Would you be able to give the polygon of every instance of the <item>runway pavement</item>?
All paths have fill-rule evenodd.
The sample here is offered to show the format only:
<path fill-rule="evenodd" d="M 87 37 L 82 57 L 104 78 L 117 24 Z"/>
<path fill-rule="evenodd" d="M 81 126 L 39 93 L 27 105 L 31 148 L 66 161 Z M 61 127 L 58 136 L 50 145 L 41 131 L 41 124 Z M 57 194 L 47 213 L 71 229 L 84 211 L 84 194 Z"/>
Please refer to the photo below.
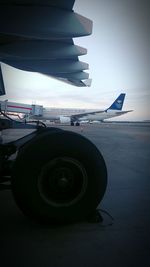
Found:
<path fill-rule="evenodd" d="M 61 267 L 65 266 L 100 267 L 111 267 L 109 266 L 122 267 L 136 266 L 146 267 L 150 266 L 150 161 L 150 124 L 119 124 L 105 123 L 96 125 L 83 125 L 79 127 L 63 126 L 57 126 L 59 127 L 78 132 L 89 138 L 100 150 L 106 161 L 108 172 L 108 186 L 104 197 L 99 207 L 110 213 L 114 220 L 105 213 L 101 213 L 104 219 L 103 223 L 96 223 L 84 222 L 60 227 L 48 226 L 47 227 L 32 223 L 23 215 L 16 205 L 12 197 L 11 192 L 7 191 L 0 192 L 0 251 L 1 267 L 7 266 L 26 267 L 30 266 L 43 267 Z M 3 142 L 7 142 L 24 134 L 24 130 L 5 130 L 2 134 Z"/>

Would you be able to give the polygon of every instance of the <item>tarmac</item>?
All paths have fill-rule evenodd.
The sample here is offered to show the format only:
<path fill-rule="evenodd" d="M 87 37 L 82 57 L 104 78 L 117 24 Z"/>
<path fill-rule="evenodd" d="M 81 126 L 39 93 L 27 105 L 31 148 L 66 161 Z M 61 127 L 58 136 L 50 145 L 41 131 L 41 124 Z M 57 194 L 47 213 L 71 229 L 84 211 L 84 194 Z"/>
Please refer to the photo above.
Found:
<path fill-rule="evenodd" d="M 104 123 L 96 125 L 83 125 L 79 127 L 63 126 L 58 127 L 69 130 L 78 132 L 91 140 L 98 148 L 101 152 L 106 162 L 108 173 L 108 184 L 106 192 L 103 199 L 98 207 L 106 212 L 101 212 L 103 219 L 103 223 L 83 222 L 60 226 L 43 226 L 32 222 L 24 216 L 16 205 L 10 190 L 0 192 L 0 263 L 1 267 L 9 266 L 22 267 L 64 267 L 78 266 L 87 267 L 108 267 L 112 266 L 119 267 L 149 267 L 150 265 L 150 160 L 150 123 Z M 12 130 L 11 129 L 2 131 L 3 142 L 7 142 L 25 134 L 25 130 Z"/>

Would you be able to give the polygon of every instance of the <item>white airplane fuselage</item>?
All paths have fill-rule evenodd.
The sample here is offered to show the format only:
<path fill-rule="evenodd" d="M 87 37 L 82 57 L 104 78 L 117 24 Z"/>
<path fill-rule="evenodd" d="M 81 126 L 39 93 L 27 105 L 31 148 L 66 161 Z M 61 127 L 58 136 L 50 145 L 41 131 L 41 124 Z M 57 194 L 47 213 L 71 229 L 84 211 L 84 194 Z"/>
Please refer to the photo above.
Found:
<path fill-rule="evenodd" d="M 71 109 L 64 109 L 50 108 L 52 109 L 46 108 L 43 111 L 43 115 L 41 116 L 34 116 L 34 118 L 41 120 L 60 120 L 60 122 L 62 118 L 64 119 L 64 123 L 67 122 L 69 122 L 71 115 L 76 115 L 80 113 L 85 114 L 83 113 L 94 112 L 98 111 L 96 110 L 91 110 Z M 86 114 L 84 117 L 84 115 L 76 120 L 80 121 L 103 121 L 103 120 L 118 116 L 122 115 L 122 112 L 120 111 L 113 110 L 103 111 L 102 109 L 102 111 L 92 114 Z M 65 120 L 66 117 L 66 122 Z"/>

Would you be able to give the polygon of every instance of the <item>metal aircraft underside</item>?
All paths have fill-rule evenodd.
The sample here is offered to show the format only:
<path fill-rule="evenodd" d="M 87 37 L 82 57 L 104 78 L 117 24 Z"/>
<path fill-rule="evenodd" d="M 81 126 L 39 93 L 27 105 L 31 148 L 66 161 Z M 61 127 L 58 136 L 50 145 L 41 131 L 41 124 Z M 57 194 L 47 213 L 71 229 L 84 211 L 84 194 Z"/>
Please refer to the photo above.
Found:
<path fill-rule="evenodd" d="M 78 57 L 87 53 L 86 49 L 74 44 L 73 38 L 83 36 L 90 35 L 92 32 L 92 21 L 74 12 L 73 7 L 75 0 L 64 0 L 60 1 L 50 0 L 0 0 L 0 62 L 7 64 L 18 69 L 34 72 L 38 72 L 61 80 L 77 86 L 86 86 L 90 85 L 89 74 L 83 70 L 88 70 L 88 64 L 84 62 L 80 61 Z M 1 67 L 0 65 L 0 95 L 5 94 L 4 82 Z"/>

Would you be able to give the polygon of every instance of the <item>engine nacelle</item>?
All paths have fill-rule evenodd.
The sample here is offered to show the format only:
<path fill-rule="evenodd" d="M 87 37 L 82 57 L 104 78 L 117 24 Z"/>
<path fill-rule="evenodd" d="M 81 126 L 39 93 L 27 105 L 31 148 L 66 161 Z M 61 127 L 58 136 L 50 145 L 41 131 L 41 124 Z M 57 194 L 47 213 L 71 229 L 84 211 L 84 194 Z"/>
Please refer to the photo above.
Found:
<path fill-rule="evenodd" d="M 70 125 L 71 122 L 71 118 L 66 116 L 60 116 L 60 123 L 69 123 Z"/>

